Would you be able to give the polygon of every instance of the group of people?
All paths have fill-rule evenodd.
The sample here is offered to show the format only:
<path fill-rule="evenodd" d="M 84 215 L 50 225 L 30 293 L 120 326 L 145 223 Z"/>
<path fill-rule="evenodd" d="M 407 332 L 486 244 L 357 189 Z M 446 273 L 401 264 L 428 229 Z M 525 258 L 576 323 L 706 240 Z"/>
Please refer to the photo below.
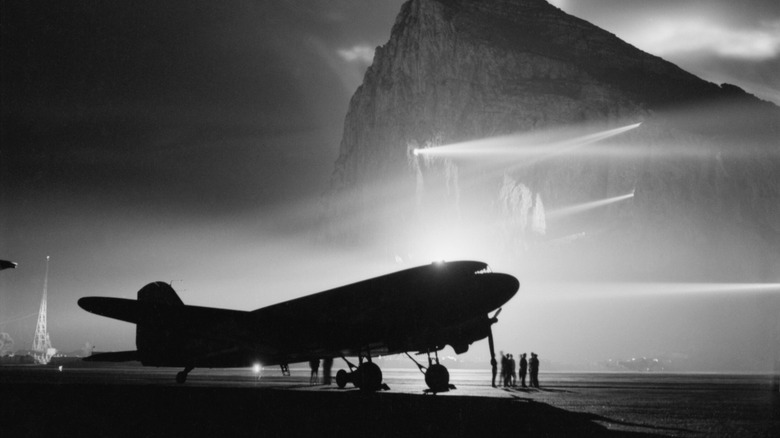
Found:
<path fill-rule="evenodd" d="M 525 387 L 539 388 L 538 376 L 539 366 L 539 360 L 537 355 L 532 352 L 530 360 L 526 360 L 526 353 L 520 354 L 519 367 L 519 374 L 520 386 Z M 517 386 L 518 375 L 517 372 L 517 364 L 512 354 L 508 354 L 504 355 L 503 351 L 500 352 L 501 360 L 500 384 L 504 387 L 512 387 Z M 494 357 L 491 361 L 493 377 L 491 386 L 496 387 L 497 365 L 498 365 Z M 529 374 L 529 385 L 526 385 L 526 375 Z"/>

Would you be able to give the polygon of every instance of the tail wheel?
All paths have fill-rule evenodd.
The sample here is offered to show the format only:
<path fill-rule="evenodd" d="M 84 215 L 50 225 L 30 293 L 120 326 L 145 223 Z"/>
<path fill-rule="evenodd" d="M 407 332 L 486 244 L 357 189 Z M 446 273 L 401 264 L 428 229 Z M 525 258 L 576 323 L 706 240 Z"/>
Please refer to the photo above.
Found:
<path fill-rule="evenodd" d="M 425 381 L 429 388 L 434 392 L 444 392 L 449 390 L 449 372 L 445 366 L 438 364 L 432 364 L 427 370 L 425 374 Z"/>
<path fill-rule="evenodd" d="M 346 385 L 348 381 L 348 374 L 345 370 L 341 369 L 337 372 L 336 379 L 336 381 L 338 388 L 343 389 Z"/>
<path fill-rule="evenodd" d="M 360 365 L 356 373 L 355 383 L 361 390 L 370 392 L 377 391 L 382 388 L 382 372 L 378 365 L 371 362 L 367 362 Z"/>

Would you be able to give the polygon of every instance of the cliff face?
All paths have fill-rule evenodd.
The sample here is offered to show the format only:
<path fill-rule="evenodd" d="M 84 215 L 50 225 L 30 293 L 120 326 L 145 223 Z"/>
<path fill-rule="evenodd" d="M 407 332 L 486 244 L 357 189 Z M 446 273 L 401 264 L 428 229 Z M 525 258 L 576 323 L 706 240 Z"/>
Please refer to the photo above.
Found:
<path fill-rule="evenodd" d="M 348 226 L 330 228 L 333 239 L 372 240 L 404 258 L 420 252 L 421 231 L 449 243 L 479 235 L 486 247 L 517 258 L 536 271 L 558 277 L 562 271 L 604 279 L 624 276 L 656 278 L 771 280 L 780 269 L 780 110 L 731 86 L 708 83 L 659 58 L 643 52 L 591 24 L 571 16 L 541 0 L 411 0 L 402 7 L 388 43 L 378 49 L 361 85 L 351 100 L 328 200 L 330 221 Z M 545 151 L 539 156 L 478 154 L 490 147 L 474 143 L 469 157 L 417 154 L 422 149 L 506 135 L 528 136 Z M 642 122 L 638 128 L 575 149 L 554 149 L 560 142 Z M 632 193 L 633 198 L 603 207 L 573 211 L 571 207 Z M 516 149 L 521 142 L 514 138 L 503 142 Z"/>

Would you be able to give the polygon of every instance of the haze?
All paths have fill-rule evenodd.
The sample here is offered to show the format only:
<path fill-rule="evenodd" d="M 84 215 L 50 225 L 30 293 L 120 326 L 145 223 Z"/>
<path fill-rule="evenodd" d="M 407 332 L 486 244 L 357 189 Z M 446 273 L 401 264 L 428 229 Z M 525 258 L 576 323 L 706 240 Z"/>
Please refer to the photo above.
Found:
<path fill-rule="evenodd" d="M 346 1 L 334 2 L 294 1 L 282 2 L 135 2 L 131 5 L 81 3 L 65 5 L 20 4 L 2 5 L 2 140 L 0 144 L 0 258 L 20 263 L 17 269 L 0 272 L 0 331 L 10 333 L 18 350 L 31 347 L 47 254 L 50 258 L 48 323 L 53 345 L 61 351 L 79 350 L 88 341 L 102 351 L 130 349 L 134 343 L 134 326 L 88 314 L 75 306 L 78 297 L 99 295 L 132 298 L 143 285 L 154 280 L 171 281 L 185 303 L 248 310 L 441 258 L 482 260 L 521 279 L 521 292 L 504 310 L 495 331 L 498 350 L 536 352 L 555 363 L 587 364 L 608 359 L 653 356 L 700 358 L 696 369 L 763 371 L 766 363 L 747 347 L 759 342 L 776 349 L 777 289 L 668 284 L 621 295 L 611 278 L 582 283 L 552 284 L 556 272 L 547 272 L 537 259 L 518 269 L 488 245 L 466 244 L 481 239 L 477 228 L 455 243 L 443 228 L 426 230 L 415 255 L 400 254 L 380 236 L 369 246 L 322 244 L 317 218 L 337 153 L 347 105 L 373 55 L 373 48 L 386 42 L 402 1 Z M 663 57 L 708 80 L 731 82 L 764 99 L 780 104 L 779 3 L 771 2 L 589 0 L 552 2 L 566 11 L 601 26 L 646 51 Z M 474 345 L 468 355 L 488 358 L 485 341 Z"/>

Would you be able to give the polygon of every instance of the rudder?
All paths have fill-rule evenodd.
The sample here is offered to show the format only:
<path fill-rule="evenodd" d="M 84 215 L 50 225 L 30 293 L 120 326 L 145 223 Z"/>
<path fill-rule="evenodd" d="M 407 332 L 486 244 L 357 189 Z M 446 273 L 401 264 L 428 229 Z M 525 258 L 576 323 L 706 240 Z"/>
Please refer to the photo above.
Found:
<path fill-rule="evenodd" d="M 139 302 L 157 302 L 173 306 L 183 306 L 184 303 L 169 284 L 161 281 L 159 281 L 148 284 L 138 291 L 137 298 Z"/>
<path fill-rule="evenodd" d="M 136 345 L 141 360 L 144 365 L 160 365 L 166 361 L 165 357 L 177 351 L 177 337 L 175 331 L 178 309 L 184 307 L 184 303 L 168 283 L 158 281 L 148 284 L 138 291 L 137 298 L 143 309 L 137 323 L 136 330 Z"/>

